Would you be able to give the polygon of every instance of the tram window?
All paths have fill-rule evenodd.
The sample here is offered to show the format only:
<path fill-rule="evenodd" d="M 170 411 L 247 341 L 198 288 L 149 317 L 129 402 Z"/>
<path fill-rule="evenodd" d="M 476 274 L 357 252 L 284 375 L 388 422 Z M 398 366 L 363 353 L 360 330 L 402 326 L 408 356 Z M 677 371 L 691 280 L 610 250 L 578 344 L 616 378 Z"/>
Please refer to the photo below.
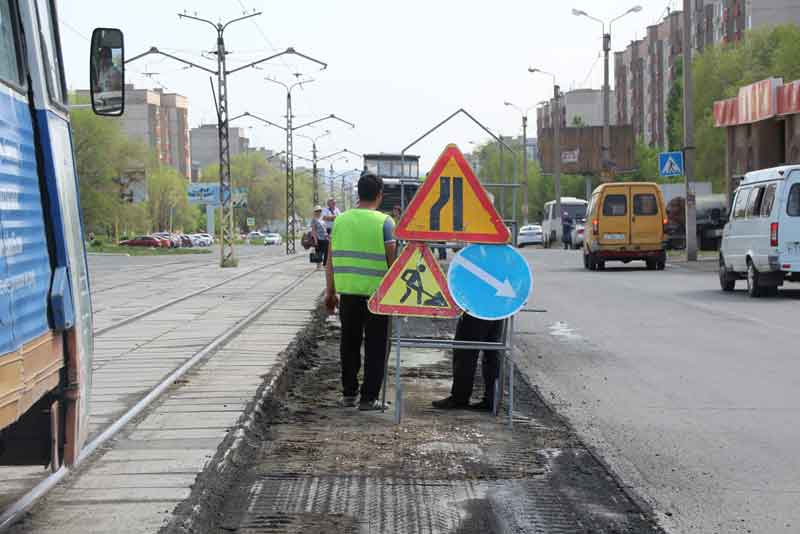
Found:
<path fill-rule="evenodd" d="M 60 43 L 59 36 L 53 22 L 57 19 L 53 0 L 37 0 L 37 14 L 39 22 L 40 34 L 43 51 L 43 58 L 47 84 L 51 99 L 58 103 L 63 105 L 67 103 L 66 93 L 61 62 Z"/>
<path fill-rule="evenodd" d="M 11 0 L 0 0 L 0 79 L 17 85 L 21 84 L 21 72 L 19 60 L 20 55 L 16 43 L 17 43 Z"/>

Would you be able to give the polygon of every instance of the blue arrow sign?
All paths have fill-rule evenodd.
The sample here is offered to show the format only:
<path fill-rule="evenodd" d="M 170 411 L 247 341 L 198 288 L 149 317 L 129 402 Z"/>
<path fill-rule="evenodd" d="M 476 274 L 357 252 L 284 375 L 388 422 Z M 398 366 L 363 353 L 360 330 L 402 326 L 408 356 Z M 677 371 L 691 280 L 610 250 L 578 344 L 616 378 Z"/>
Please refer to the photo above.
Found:
<path fill-rule="evenodd" d="M 664 152 L 659 154 L 659 173 L 661 177 L 671 177 L 682 176 L 684 173 L 684 161 L 682 152 Z"/>
<path fill-rule="evenodd" d="M 457 253 L 451 262 L 448 272 L 448 285 L 454 300 L 464 311 L 477 318 L 489 320 L 503 319 L 517 313 L 526 303 L 531 292 L 533 283 L 531 270 L 525 258 L 510 245 L 494 245 L 474 244 L 468 246 Z"/>

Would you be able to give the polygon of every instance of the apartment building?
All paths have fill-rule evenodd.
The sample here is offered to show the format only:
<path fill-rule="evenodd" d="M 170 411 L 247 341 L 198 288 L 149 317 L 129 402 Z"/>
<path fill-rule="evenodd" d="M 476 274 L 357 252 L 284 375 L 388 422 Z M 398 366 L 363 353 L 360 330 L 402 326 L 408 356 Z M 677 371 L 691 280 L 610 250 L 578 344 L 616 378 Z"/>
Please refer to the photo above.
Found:
<path fill-rule="evenodd" d="M 644 38 L 632 42 L 622 51 L 615 52 L 614 61 L 616 108 L 620 124 L 632 124 L 635 137 L 655 147 L 664 149 L 668 148 L 667 127 L 667 101 L 677 75 L 676 63 L 683 53 L 683 11 L 674 11 L 667 14 L 660 23 L 647 28 Z M 691 39 L 693 50 L 701 52 L 708 47 L 716 44 L 737 42 L 743 38 L 747 30 L 787 23 L 800 24 L 800 0 L 693 0 Z"/>

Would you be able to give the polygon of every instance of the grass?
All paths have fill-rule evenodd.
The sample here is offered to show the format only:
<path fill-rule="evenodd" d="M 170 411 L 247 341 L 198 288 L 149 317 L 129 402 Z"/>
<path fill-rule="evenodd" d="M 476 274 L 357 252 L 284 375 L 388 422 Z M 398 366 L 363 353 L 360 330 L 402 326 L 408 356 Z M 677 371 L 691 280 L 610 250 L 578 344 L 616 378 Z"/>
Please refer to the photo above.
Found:
<path fill-rule="evenodd" d="M 134 247 L 106 244 L 101 245 L 90 245 L 86 250 L 90 253 L 119 254 L 126 254 L 132 256 L 151 256 L 174 255 L 201 254 L 208 254 L 212 252 L 211 247 L 197 248 L 160 248 Z"/>

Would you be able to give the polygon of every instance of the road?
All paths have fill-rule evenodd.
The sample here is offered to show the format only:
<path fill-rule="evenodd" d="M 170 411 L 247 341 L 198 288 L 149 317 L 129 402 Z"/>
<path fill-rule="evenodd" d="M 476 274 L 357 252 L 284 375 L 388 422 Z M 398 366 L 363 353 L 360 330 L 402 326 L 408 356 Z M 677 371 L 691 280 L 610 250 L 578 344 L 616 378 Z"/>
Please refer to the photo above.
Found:
<path fill-rule="evenodd" d="M 685 533 L 800 532 L 800 458 L 797 453 L 800 430 L 797 394 L 800 384 L 800 358 L 797 318 L 800 290 L 784 290 L 779 298 L 754 300 L 744 294 L 742 281 L 734 294 L 721 293 L 712 264 L 696 269 L 671 263 L 665 272 L 651 272 L 634 265 L 610 264 L 605 272 L 584 272 L 579 252 L 553 250 L 525 249 L 534 271 L 534 297 L 530 307 L 547 312 L 519 314 L 519 341 L 525 354 L 519 360 L 546 397 L 571 420 L 582 436 L 595 447 L 625 483 L 654 507 L 668 531 Z"/>

